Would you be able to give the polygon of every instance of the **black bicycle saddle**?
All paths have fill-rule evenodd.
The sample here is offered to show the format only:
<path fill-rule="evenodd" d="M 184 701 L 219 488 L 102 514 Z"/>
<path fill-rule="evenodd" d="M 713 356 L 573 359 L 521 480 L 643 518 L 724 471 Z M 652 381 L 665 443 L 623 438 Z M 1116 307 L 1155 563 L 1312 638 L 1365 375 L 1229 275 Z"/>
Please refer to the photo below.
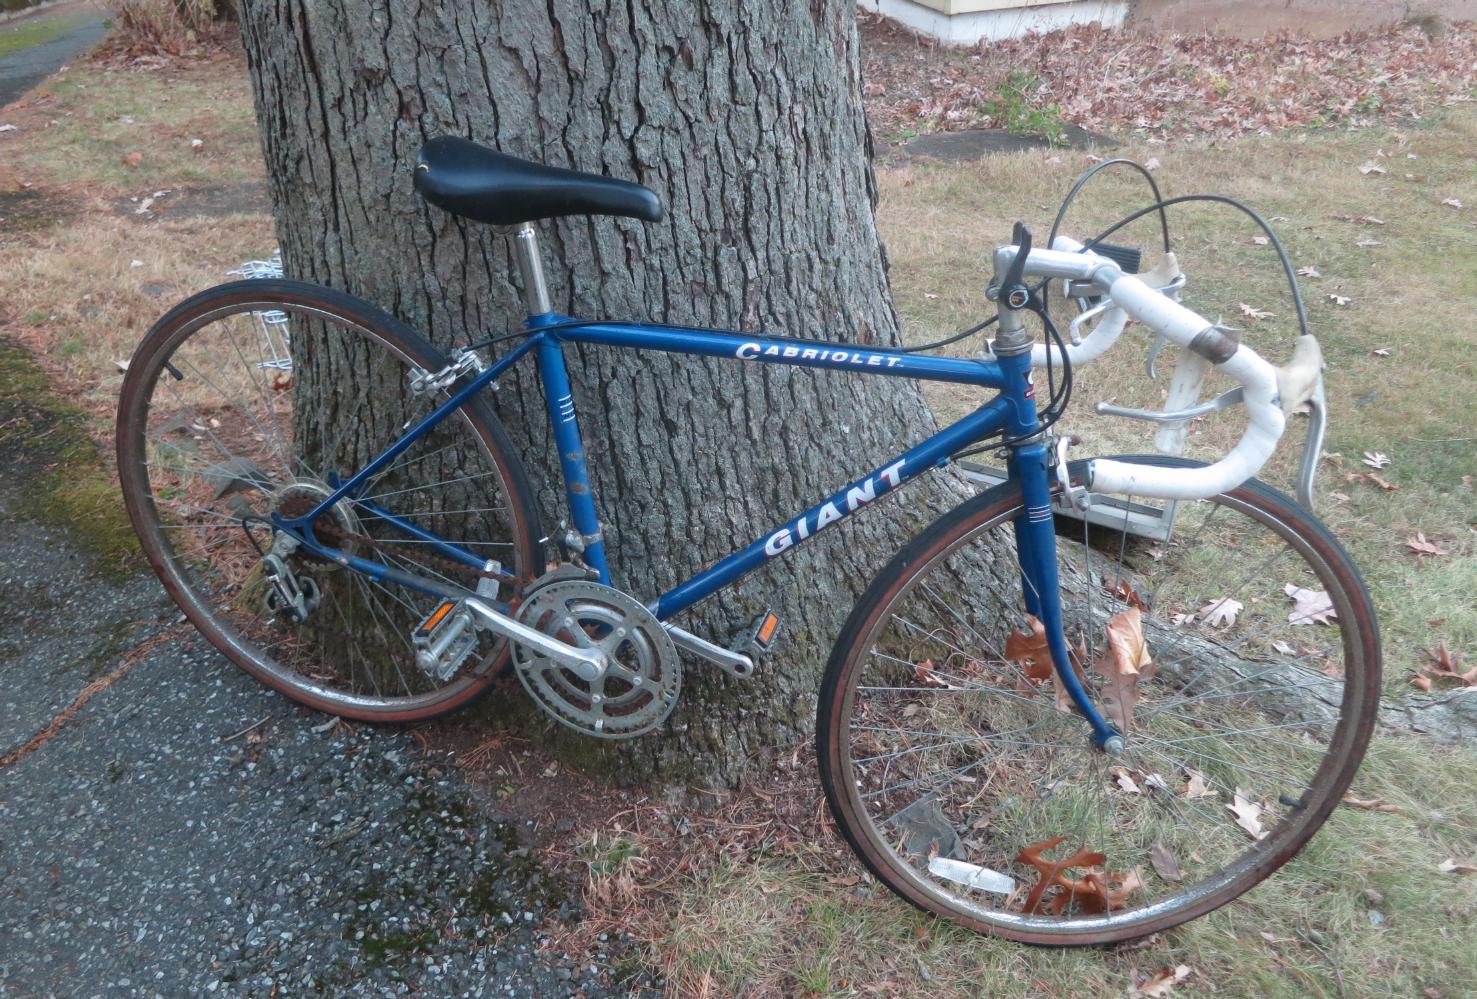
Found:
<path fill-rule="evenodd" d="M 629 217 L 656 223 L 663 217 L 662 201 L 650 189 L 632 182 L 522 160 L 456 136 L 441 136 L 428 141 L 420 150 L 413 184 L 420 195 L 433 205 L 470 220 L 497 225 L 508 225 L 561 216 L 602 215 Z"/>

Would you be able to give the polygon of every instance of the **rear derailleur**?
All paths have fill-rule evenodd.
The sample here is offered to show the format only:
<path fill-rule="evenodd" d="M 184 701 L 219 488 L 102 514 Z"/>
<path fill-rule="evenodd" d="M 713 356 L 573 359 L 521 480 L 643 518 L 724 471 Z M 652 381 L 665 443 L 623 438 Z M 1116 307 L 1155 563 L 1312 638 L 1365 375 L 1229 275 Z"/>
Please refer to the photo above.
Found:
<path fill-rule="evenodd" d="M 262 568 L 270 587 L 266 596 L 266 606 L 273 615 L 280 615 L 293 624 L 303 624 L 320 603 L 321 591 L 311 575 L 297 575 L 287 564 L 286 559 L 298 546 L 298 542 L 285 533 L 278 533 L 271 551 L 262 557 Z"/>

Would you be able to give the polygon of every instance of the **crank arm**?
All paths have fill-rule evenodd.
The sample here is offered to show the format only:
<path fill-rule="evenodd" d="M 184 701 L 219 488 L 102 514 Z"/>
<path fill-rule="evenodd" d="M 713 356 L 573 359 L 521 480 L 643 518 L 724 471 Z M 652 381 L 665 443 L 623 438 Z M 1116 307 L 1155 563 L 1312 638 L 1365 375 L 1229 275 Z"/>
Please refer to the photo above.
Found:
<path fill-rule="evenodd" d="M 469 595 L 465 600 L 465 606 L 479 617 L 479 623 L 488 630 L 508 638 L 534 650 L 587 681 L 594 681 L 604 676 L 607 666 L 605 653 L 597 648 L 581 648 L 566 644 L 549 635 L 527 626 L 500 612 L 481 598 Z"/>
<path fill-rule="evenodd" d="M 754 663 L 750 657 L 717 645 L 674 625 L 663 622 L 663 627 L 678 648 L 701 658 L 732 676 L 745 680 L 754 674 Z"/>

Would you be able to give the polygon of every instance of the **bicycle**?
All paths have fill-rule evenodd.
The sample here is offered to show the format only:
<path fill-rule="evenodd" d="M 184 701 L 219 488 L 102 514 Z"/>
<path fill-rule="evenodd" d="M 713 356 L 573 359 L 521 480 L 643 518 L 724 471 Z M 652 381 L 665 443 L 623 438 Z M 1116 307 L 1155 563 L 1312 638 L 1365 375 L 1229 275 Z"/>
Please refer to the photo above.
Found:
<path fill-rule="evenodd" d="M 1296 854 L 1343 796 L 1369 739 L 1379 695 L 1379 632 L 1368 596 L 1344 550 L 1310 512 L 1252 477 L 1273 452 L 1293 408 L 1324 401 L 1316 341 L 1302 337 L 1293 363 L 1280 369 L 1176 300 L 1182 278 L 1171 254 L 1140 279 L 1131 251 L 1059 238 L 1037 249 L 1023 225 L 994 256 L 998 333 L 983 357 L 961 358 L 743 332 L 573 319 L 551 309 L 532 221 L 566 214 L 661 218 L 657 195 L 633 183 L 524 162 L 459 139 L 436 138 L 422 149 L 414 183 L 431 205 L 512 231 L 528 317 L 522 329 L 444 354 L 382 310 L 340 292 L 280 278 L 227 283 L 181 302 L 151 329 L 126 370 L 116 437 L 124 497 L 150 563 L 189 619 L 223 653 L 267 685 L 312 708 L 370 722 L 424 720 L 466 704 L 506 668 L 559 723 L 593 736 L 628 739 L 659 727 L 680 695 L 683 652 L 742 680 L 769 649 L 779 620 L 764 614 L 747 640 L 730 649 L 676 626 L 675 615 L 917 477 L 993 440 L 1006 462 L 1006 477 L 937 520 L 888 561 L 856 604 L 826 667 L 816 723 L 822 787 L 839 829 L 869 871 L 909 903 L 978 930 L 1036 944 L 1099 944 L 1158 932 L 1231 901 Z M 976 410 L 656 599 L 638 599 L 612 586 L 561 345 L 583 343 L 988 387 L 999 393 Z M 1171 435 L 1194 416 L 1244 402 L 1250 426 L 1230 453 L 1212 465 L 1166 456 L 1069 461 L 1051 429 L 1067 399 L 1072 361 L 1087 363 L 1119 337 L 1131 317 L 1183 349 L 1175 398 L 1194 397 L 1207 369 L 1229 371 L 1242 386 L 1210 403 L 1153 415 Z M 527 477 L 483 393 L 529 354 L 537 359 L 573 524 L 558 541 L 564 557 L 548 571 Z M 1063 339 L 1029 280 L 1059 280 L 1084 309 Z M 1046 366 L 1051 398 L 1039 409 L 1032 366 Z M 1028 310 L 1043 315 L 1048 341 L 1040 344 L 1021 320 Z M 1317 441 L 1303 468 L 1310 489 Z"/>

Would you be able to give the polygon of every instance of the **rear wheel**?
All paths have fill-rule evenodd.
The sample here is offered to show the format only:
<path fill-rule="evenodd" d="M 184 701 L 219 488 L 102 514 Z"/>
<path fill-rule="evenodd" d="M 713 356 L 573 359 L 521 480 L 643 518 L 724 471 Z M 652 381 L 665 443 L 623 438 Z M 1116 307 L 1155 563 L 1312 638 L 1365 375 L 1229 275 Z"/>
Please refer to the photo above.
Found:
<path fill-rule="evenodd" d="M 1065 633 L 1090 696 L 1126 736 L 1126 752 L 1110 758 L 1089 744 L 1087 725 L 1060 694 L 1022 599 L 1011 525 L 1025 513 L 1018 491 L 1008 485 L 989 490 L 942 518 L 909 544 L 876 579 L 853 612 L 834 650 L 822 690 L 817 728 L 821 774 L 833 816 L 862 860 L 892 890 L 921 908 L 977 929 L 1033 944 L 1102 944 L 1160 931 L 1223 905 L 1272 873 L 1304 844 L 1340 800 L 1365 750 L 1378 705 L 1380 661 L 1375 614 L 1357 572 L 1337 543 L 1315 518 L 1272 489 L 1254 481 L 1210 500 L 1179 503 L 1169 538 L 1150 539 L 1128 530 L 1134 518 L 1166 505 L 1156 500 L 1098 501 L 1089 523 L 1059 519 L 1058 556 Z M 1179 459 L 1124 459 L 1188 467 Z"/>
<path fill-rule="evenodd" d="M 441 603 L 438 598 L 295 552 L 286 564 L 316 605 L 303 623 L 293 623 L 267 578 L 262 553 L 272 547 L 271 515 L 301 516 L 448 398 L 447 390 L 413 391 L 413 374 L 444 368 L 447 359 L 430 344 L 379 309 L 331 289 L 284 280 L 256 280 L 215 287 L 180 304 L 151 330 L 128 367 L 120 399 L 117 451 L 125 501 L 148 559 L 186 615 L 222 652 L 266 684 L 313 708 L 365 720 L 414 721 L 449 711 L 476 696 L 508 660 L 507 641 L 483 632 L 436 668 L 418 666 L 412 633 Z M 374 477 L 355 500 L 344 499 L 314 526 L 317 541 L 389 568 L 472 589 L 480 578 L 507 600 L 540 569 L 527 483 L 505 434 L 484 401 L 467 401 Z M 411 522 L 486 561 L 481 570 L 459 563 L 391 522 L 389 515 Z"/>

